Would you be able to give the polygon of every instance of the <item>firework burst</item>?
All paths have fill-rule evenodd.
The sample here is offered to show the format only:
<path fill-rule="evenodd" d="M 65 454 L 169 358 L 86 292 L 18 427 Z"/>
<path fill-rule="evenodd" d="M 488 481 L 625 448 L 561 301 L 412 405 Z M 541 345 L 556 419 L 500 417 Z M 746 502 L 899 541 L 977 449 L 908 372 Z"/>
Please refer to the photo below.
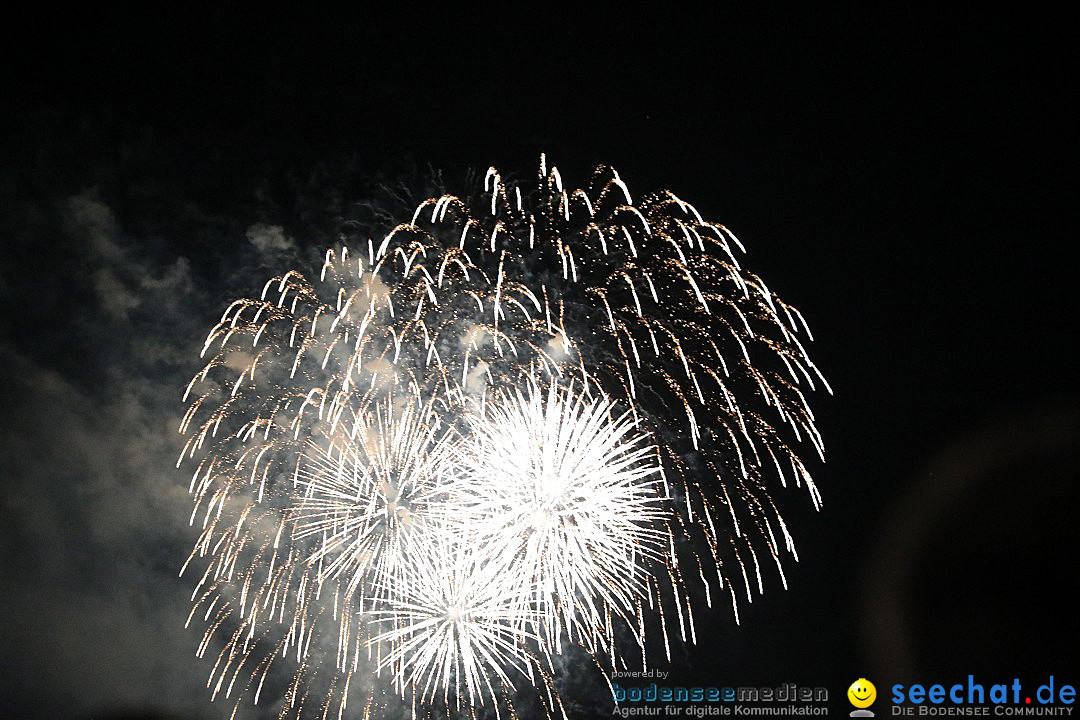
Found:
<path fill-rule="evenodd" d="M 535 186 L 512 185 L 491 169 L 475 197 L 438 196 L 420 203 L 411 217 L 379 238 L 357 238 L 327 253 L 316 283 L 294 270 L 267 282 L 258 297 L 233 302 L 205 340 L 206 363 L 184 392 L 188 407 L 180 428 L 187 438 L 180 460 L 194 463 L 192 523 L 202 527 L 188 564 L 200 567 L 192 614 L 208 624 L 199 652 L 217 654 L 209 682 L 214 696 L 258 698 L 276 658 L 293 656 L 294 677 L 281 703 L 281 715 L 344 711 L 351 695 L 374 711 L 401 697 L 418 714 L 438 707 L 475 713 L 479 705 L 514 714 L 513 692 L 535 687 L 549 713 L 559 711 L 552 658 L 574 645 L 610 667 L 648 661 L 647 637 L 695 641 L 693 594 L 711 604 L 721 588 L 733 606 L 763 590 L 766 562 L 783 578 L 781 557 L 795 546 L 769 490 L 775 483 L 805 485 L 816 507 L 820 497 L 794 443 L 824 451 L 804 391 L 826 383 L 804 350 L 811 333 L 801 315 L 739 264 L 742 246 L 732 233 L 667 191 L 635 201 L 616 171 L 598 167 L 587 189 L 570 190 L 543 160 Z"/>
<path fill-rule="evenodd" d="M 393 587 L 400 579 L 405 546 L 413 536 L 429 538 L 443 527 L 435 519 L 444 509 L 447 487 L 444 482 L 446 434 L 439 434 L 440 424 L 429 408 L 406 402 L 395 404 L 387 399 L 366 412 L 356 414 L 348 430 L 325 439 L 325 447 L 312 441 L 309 451 L 302 460 L 294 483 L 297 511 L 290 517 L 294 540 L 316 539 L 319 547 L 308 556 L 308 562 L 320 565 L 317 581 L 344 577 L 346 592 L 351 594 L 368 578 L 374 587 Z"/>
<path fill-rule="evenodd" d="M 470 436 L 458 451 L 457 465 L 469 482 L 459 483 L 455 498 L 476 537 L 490 553 L 508 556 L 513 577 L 522 578 L 520 604 L 542 610 L 538 632 L 558 651 L 564 631 L 571 642 L 581 642 L 592 651 L 606 647 L 611 634 L 610 613 L 628 621 L 635 615 L 635 603 L 647 595 L 647 562 L 662 560 L 667 548 L 667 536 L 662 530 L 665 518 L 656 453 L 627 412 L 615 416 L 612 402 L 604 396 L 588 399 L 552 384 L 545 393 L 534 387 L 513 391 L 469 421 Z"/>

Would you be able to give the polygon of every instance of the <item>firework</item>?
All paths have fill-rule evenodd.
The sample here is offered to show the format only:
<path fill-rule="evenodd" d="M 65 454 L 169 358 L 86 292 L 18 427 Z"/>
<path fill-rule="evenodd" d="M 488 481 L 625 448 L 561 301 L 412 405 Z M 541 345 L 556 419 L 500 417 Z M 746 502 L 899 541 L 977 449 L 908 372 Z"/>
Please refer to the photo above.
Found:
<path fill-rule="evenodd" d="M 201 567 L 192 614 L 208 623 L 199 654 L 217 653 L 209 684 L 214 696 L 258 696 L 277 657 L 291 657 L 295 670 L 281 713 L 344 711 L 351 694 L 375 708 L 398 696 L 420 713 L 439 703 L 454 710 L 484 705 L 512 712 L 511 693 L 534 686 L 550 713 L 559 709 L 552 658 L 576 646 L 611 667 L 647 661 L 647 637 L 695 641 L 693 595 L 726 592 L 737 615 L 738 598 L 763 591 L 766 560 L 783 580 L 781 557 L 795 546 L 769 490 L 776 483 L 806 485 L 816 506 L 820 496 L 794 444 L 824 450 L 804 391 L 826 383 L 804 350 L 811 333 L 801 315 L 739 264 L 742 246 L 732 233 L 668 191 L 635 202 L 616 171 L 598 167 L 587 189 L 569 190 L 543 159 L 535 186 L 512 185 L 491 169 L 475 197 L 438 196 L 420 203 L 411 217 L 379 238 L 358 238 L 327 253 L 316 283 L 294 270 L 266 283 L 258 297 L 232 302 L 202 347 L 207 362 L 185 390 L 184 458 L 195 464 L 190 486 L 200 533 L 189 562 Z"/>
<path fill-rule="evenodd" d="M 562 634 L 594 651 L 610 641 L 609 612 L 629 621 L 635 614 L 635 604 L 648 594 L 646 562 L 660 560 L 667 548 L 662 501 L 655 451 L 627 413 L 613 417 L 613 403 L 603 396 L 590 400 L 552 384 L 545 394 L 534 387 L 509 393 L 470 422 L 470 436 L 458 453 L 457 464 L 468 481 L 459 484 L 454 497 L 479 544 L 491 553 L 509 556 L 512 576 L 523 579 L 521 605 L 542 610 L 540 627 L 535 628 L 558 651 Z"/>
<path fill-rule="evenodd" d="M 411 536 L 430 537 L 439 527 L 434 517 L 447 492 L 439 465 L 445 462 L 446 435 L 439 435 L 439 424 L 428 409 L 409 403 L 395 404 L 387 400 L 354 418 L 348 431 L 329 437 L 324 448 L 313 441 L 300 466 L 294 485 L 297 510 L 290 516 L 293 540 L 317 539 L 318 547 L 306 559 L 321 566 L 316 581 L 346 577 L 345 590 L 351 594 L 365 578 L 371 577 L 375 586 L 392 587 L 400 575 L 403 547 Z"/>
<path fill-rule="evenodd" d="M 406 549 L 411 562 L 399 585 L 387 589 L 388 600 L 384 609 L 374 611 L 375 625 L 386 625 L 373 639 L 392 648 L 376 670 L 391 668 L 398 691 L 415 688 L 422 703 L 441 693 L 445 701 L 452 692 L 457 706 L 462 699 L 483 704 L 486 696 L 495 696 L 497 690 L 492 681 L 510 686 L 514 683 L 508 673 L 516 671 L 526 676 L 536 661 L 528 649 L 534 639 L 521 629 L 522 621 L 532 619 L 530 611 L 517 601 L 519 576 L 513 572 L 513 566 L 488 553 L 486 546 L 470 544 L 464 534 L 447 527 L 447 532 L 434 534 Z"/>

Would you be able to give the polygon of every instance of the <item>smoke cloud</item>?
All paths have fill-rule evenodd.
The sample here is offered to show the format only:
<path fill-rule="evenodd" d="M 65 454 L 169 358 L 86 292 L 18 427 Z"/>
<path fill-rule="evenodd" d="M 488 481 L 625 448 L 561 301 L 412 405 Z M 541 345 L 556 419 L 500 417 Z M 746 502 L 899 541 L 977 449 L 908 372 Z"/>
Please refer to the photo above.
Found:
<path fill-rule="evenodd" d="M 174 467 L 179 448 L 180 391 L 196 367 L 195 349 L 224 299 L 199 288 L 208 283 L 176 249 L 186 246 L 182 238 L 148 237 L 127 232 L 121 218 L 97 189 L 24 203 L 13 227 L 26 246 L 6 249 L 0 291 L 17 316 L 0 328 L 0 360 L 4 368 L 5 429 L 0 440 L 0 505 L 5 525 L 0 561 L 4 583 L 0 611 L 6 619 L 0 662 L 13 673 L 4 707 L 6 716 L 101 717 L 116 713 L 160 713 L 168 717 L 220 717 L 232 709 L 209 705 L 205 685 L 209 666 L 194 659 L 199 633 L 185 629 L 191 580 L 176 576 L 195 532 L 186 525 L 191 506 L 184 475 Z M 222 243 L 251 266 L 267 266 L 297 251 L 280 226 L 256 224 L 228 239 Z M 155 228 L 166 233 L 187 231 L 182 217 Z"/>

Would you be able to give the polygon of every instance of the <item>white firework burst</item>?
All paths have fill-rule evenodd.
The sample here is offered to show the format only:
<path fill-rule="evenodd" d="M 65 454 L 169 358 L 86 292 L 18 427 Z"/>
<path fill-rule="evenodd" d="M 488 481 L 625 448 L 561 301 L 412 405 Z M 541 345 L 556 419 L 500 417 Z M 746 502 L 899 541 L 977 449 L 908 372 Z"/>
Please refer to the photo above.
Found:
<path fill-rule="evenodd" d="M 344 711 L 350 694 L 362 693 L 369 712 L 402 697 L 417 715 L 486 704 L 514 713 L 513 692 L 533 686 L 548 712 L 557 711 L 553 656 L 574 646 L 610 667 L 628 663 L 618 646 L 625 629 L 645 664 L 649 636 L 695 642 L 693 595 L 727 593 L 732 607 L 764 590 L 768 564 L 783 582 L 783 555 L 794 555 L 794 542 L 772 496 L 777 485 L 804 484 L 816 506 L 821 500 L 797 445 L 824 453 L 806 392 L 827 385 L 804 348 L 811 335 L 803 316 L 739 263 L 742 245 L 725 226 L 704 220 L 695 208 L 666 190 L 634 201 L 617 171 L 601 166 L 585 189 L 570 189 L 544 158 L 535 185 L 508 183 L 492 168 L 476 196 L 433 196 L 381 238 L 348 237 L 349 247 L 328 250 L 316 282 L 293 270 L 266 283 L 260 295 L 231 303 L 203 345 L 206 364 L 186 388 L 182 457 L 195 463 L 190 486 L 200 531 L 188 563 L 200 568 L 191 616 L 207 622 L 198 654 L 217 653 L 209 681 L 214 696 L 258 696 L 278 658 L 293 657 L 294 674 L 281 713 Z"/>
<path fill-rule="evenodd" d="M 294 484 L 298 491 L 293 536 L 297 542 L 312 538 L 318 541 L 307 561 L 319 566 L 318 581 L 343 577 L 347 595 L 353 596 L 359 588 L 362 598 L 376 588 L 392 588 L 405 567 L 407 541 L 413 536 L 429 537 L 446 524 L 437 522 L 435 517 L 446 510 L 447 433 L 429 406 L 420 406 L 409 397 L 394 401 L 387 397 L 368 411 L 357 413 L 348 431 L 326 438 L 323 445 L 313 441 L 300 464 Z"/>
<path fill-rule="evenodd" d="M 462 507 L 481 546 L 505 555 L 515 577 L 525 580 L 517 590 L 521 605 L 538 611 L 534 628 L 558 652 L 564 630 L 571 642 L 581 642 L 592 651 L 610 646 L 613 612 L 636 631 L 635 610 L 648 591 L 649 564 L 663 561 L 668 546 L 663 491 L 656 451 L 627 410 L 619 414 L 611 400 L 603 396 L 592 398 L 552 383 L 546 391 L 531 384 L 524 390 L 507 391 L 469 419 L 469 436 L 454 454 L 468 481 L 455 487 L 455 502 Z"/>
<path fill-rule="evenodd" d="M 387 589 L 385 607 L 372 613 L 379 629 L 370 642 L 390 648 L 377 670 L 390 668 L 398 691 L 413 690 L 421 702 L 428 702 L 441 694 L 443 701 L 459 707 L 463 702 L 483 704 L 486 698 L 496 698 L 505 687 L 514 687 L 514 676 L 527 677 L 539 671 L 537 659 L 530 650 L 534 639 L 523 627 L 535 619 L 529 609 L 516 602 L 521 580 L 503 560 L 456 525 L 423 539 L 416 537 L 407 552 L 411 560 L 396 586 Z"/>

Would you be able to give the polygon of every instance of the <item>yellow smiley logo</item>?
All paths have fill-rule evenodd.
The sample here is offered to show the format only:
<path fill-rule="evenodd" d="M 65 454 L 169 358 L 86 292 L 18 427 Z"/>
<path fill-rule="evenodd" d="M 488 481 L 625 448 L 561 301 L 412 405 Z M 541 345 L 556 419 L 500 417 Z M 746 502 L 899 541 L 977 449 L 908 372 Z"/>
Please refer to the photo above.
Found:
<path fill-rule="evenodd" d="M 862 709 L 868 707 L 873 704 L 876 698 L 876 688 L 872 683 L 864 678 L 861 678 L 852 683 L 848 689 L 847 694 L 849 700 L 854 707 Z"/>

